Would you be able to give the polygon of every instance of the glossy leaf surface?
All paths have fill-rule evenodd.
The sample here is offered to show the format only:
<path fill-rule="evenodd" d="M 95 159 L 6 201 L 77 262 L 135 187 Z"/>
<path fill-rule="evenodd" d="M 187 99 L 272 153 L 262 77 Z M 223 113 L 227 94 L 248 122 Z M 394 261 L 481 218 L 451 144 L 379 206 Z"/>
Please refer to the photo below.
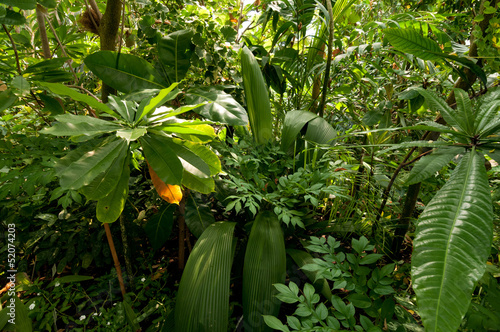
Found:
<path fill-rule="evenodd" d="M 109 51 L 98 51 L 86 57 L 84 62 L 87 67 L 106 84 L 121 92 L 128 93 L 144 89 L 163 89 L 169 86 L 159 75 L 150 63 L 143 59 L 133 55 L 120 53 Z"/>
<path fill-rule="evenodd" d="M 418 221 L 412 259 L 412 271 L 413 285 L 417 298 L 419 309 L 424 325 L 428 331 L 456 331 L 460 324 L 469 306 L 473 289 L 477 280 L 483 276 L 492 239 L 492 220 L 493 216 L 490 192 L 484 162 L 484 157 L 473 149 L 462 158 L 450 179 L 428 204 Z"/>
<path fill-rule="evenodd" d="M 163 65 L 165 72 L 169 79 L 170 83 L 180 82 L 186 75 L 191 65 L 190 60 L 192 53 L 191 46 L 192 48 L 191 38 L 193 33 L 189 30 L 178 30 L 161 39 L 158 44 L 158 52 L 161 64 Z"/>
<path fill-rule="evenodd" d="M 216 88 L 210 87 L 199 87 L 190 89 L 186 93 L 186 102 L 189 104 L 198 104 L 207 100 L 209 103 L 194 110 L 197 113 L 210 120 L 228 124 L 232 126 L 243 125 L 248 125 L 248 117 L 244 108 L 230 95 Z"/>

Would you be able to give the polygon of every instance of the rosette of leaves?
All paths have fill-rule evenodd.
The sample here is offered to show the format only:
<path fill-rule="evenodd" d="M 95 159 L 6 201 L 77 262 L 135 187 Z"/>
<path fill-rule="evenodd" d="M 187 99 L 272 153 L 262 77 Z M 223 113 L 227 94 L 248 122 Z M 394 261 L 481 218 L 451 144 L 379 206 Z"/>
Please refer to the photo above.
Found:
<path fill-rule="evenodd" d="M 55 117 L 57 121 L 51 127 L 43 129 L 42 133 L 58 136 L 69 136 L 70 140 L 81 144 L 58 161 L 55 168 L 63 190 L 78 190 L 85 195 L 87 199 L 97 201 L 97 219 L 105 223 L 115 222 L 123 210 L 128 193 L 131 160 L 133 150 L 140 148 L 149 165 L 164 183 L 170 185 L 183 185 L 192 190 L 207 193 L 214 190 L 214 181 L 211 177 L 220 171 L 220 162 L 217 155 L 203 144 L 215 137 L 214 131 L 208 122 L 195 120 L 189 121 L 178 118 L 180 114 L 187 112 L 203 104 L 185 106 L 175 109 L 161 105 L 174 98 L 180 92 L 176 87 L 176 83 L 139 103 L 111 96 L 108 104 L 102 104 L 88 96 L 79 93 L 61 84 L 49 83 L 40 84 L 58 95 L 66 95 L 77 101 L 82 101 L 97 110 L 102 111 L 101 118 L 68 114 L 59 115 Z"/>
<path fill-rule="evenodd" d="M 442 132 L 447 138 L 446 147 L 438 142 L 426 142 L 438 148 L 418 161 L 412 169 L 407 184 L 418 183 L 432 176 L 455 158 L 459 159 L 458 164 L 447 182 L 435 195 L 417 221 L 412 259 L 412 279 L 422 321 L 427 331 L 457 331 L 468 308 L 476 282 L 483 276 L 490 251 L 493 234 L 493 217 L 492 202 L 485 163 L 484 154 L 488 154 L 494 160 L 499 160 L 500 109 L 500 89 L 492 90 L 473 105 L 466 92 L 455 88 L 456 110 L 447 105 L 444 101 L 428 90 L 418 88 L 414 89 L 425 98 L 428 107 L 440 113 L 448 126 L 435 123 L 425 123 L 416 127 Z"/>

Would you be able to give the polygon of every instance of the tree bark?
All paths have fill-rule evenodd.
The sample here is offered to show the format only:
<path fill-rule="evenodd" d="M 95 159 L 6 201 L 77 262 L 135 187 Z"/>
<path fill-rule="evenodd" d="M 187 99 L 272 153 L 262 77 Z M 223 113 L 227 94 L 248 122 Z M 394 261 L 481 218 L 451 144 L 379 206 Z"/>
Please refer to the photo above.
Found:
<path fill-rule="evenodd" d="M 39 29 L 40 37 L 42 45 L 43 56 L 46 60 L 51 58 L 51 54 L 48 37 L 47 35 L 45 23 L 44 14 L 45 9 L 39 4 L 37 4 L 36 9 L 36 13 L 37 21 Z"/>
<path fill-rule="evenodd" d="M 106 50 L 115 51 L 116 47 L 116 41 L 118 34 L 121 16 L 122 4 L 122 0 L 108 0 L 107 3 L 105 12 L 100 23 L 99 32 L 100 38 L 100 42 L 101 50 Z M 102 88 L 102 94 L 101 98 L 103 103 L 107 103 L 109 95 L 117 93 L 114 89 L 103 83 Z M 92 6 L 92 1 L 90 1 L 90 5 Z"/>

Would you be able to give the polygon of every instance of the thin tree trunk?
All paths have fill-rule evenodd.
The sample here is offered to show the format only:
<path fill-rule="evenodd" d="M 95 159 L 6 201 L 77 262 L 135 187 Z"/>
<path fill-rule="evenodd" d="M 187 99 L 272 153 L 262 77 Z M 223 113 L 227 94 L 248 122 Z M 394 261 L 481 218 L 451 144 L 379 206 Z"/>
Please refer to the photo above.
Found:
<path fill-rule="evenodd" d="M 331 0 L 326 0 L 327 9 L 330 17 L 329 26 L 328 50 L 327 55 L 327 60 L 324 78 L 323 83 L 323 92 L 318 112 L 319 117 L 323 117 L 329 80 L 330 80 L 330 69 L 332 60 L 333 50 L 334 23 L 333 20 L 333 11 L 332 7 Z"/>
<path fill-rule="evenodd" d="M 115 51 L 116 47 L 116 41 L 120 24 L 122 5 L 122 0 L 108 0 L 107 3 L 105 12 L 100 23 L 99 32 L 100 38 L 100 42 L 101 50 L 106 50 Z M 103 83 L 102 90 L 102 94 L 101 98 L 103 103 L 107 103 L 109 94 L 116 94 L 116 90 Z M 90 1 L 90 5 L 92 6 L 92 1 Z"/>
<path fill-rule="evenodd" d="M 127 236 L 126 227 L 126 223 L 125 218 L 123 213 L 122 213 L 119 218 L 121 234 L 123 249 L 123 254 L 129 283 L 132 284 L 133 282 L 133 274 L 132 265 L 130 261 L 130 254 Z"/>
<path fill-rule="evenodd" d="M 45 9 L 39 4 L 37 4 L 36 9 L 36 13 L 37 21 L 39 29 L 40 37 L 42 45 L 43 56 L 46 60 L 51 58 L 51 53 L 45 24 L 44 13 Z"/>

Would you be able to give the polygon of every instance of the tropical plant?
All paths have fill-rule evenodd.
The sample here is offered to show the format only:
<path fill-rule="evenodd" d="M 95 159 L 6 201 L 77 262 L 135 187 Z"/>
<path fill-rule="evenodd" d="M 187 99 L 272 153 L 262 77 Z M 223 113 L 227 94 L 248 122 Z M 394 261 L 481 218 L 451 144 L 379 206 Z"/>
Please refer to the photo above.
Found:
<path fill-rule="evenodd" d="M 417 88 L 416 91 L 425 97 L 429 107 L 440 112 L 448 126 L 431 123 L 429 127 L 448 136 L 451 147 L 439 147 L 430 155 L 423 157 L 412 170 L 407 183 L 419 182 L 431 176 L 459 154 L 461 156 L 457 166 L 447 182 L 427 205 L 417 222 L 412 259 L 412 278 L 421 316 L 425 327 L 431 331 L 453 331 L 457 330 L 469 306 L 474 285 L 484 274 L 486 261 L 489 255 L 493 232 L 492 223 L 493 216 L 492 203 L 483 154 L 491 154 L 492 158 L 497 158 L 495 152 L 498 147 L 497 135 L 500 129 L 500 123 L 497 119 L 500 108 L 498 89 L 493 90 L 477 101 L 474 107 L 466 92 L 459 89 L 454 89 L 457 106 L 456 111 L 452 109 L 440 98 L 425 89 Z"/>

